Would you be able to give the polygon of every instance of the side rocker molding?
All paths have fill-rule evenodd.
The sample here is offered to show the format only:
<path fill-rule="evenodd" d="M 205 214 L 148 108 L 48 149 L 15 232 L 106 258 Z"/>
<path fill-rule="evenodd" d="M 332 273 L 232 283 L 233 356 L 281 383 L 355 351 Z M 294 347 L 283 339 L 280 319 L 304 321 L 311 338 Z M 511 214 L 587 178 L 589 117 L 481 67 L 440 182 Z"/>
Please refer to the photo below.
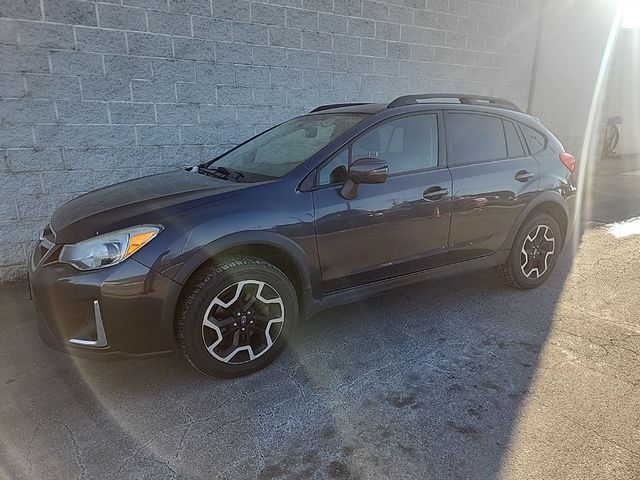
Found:
<path fill-rule="evenodd" d="M 336 307 L 345 304 L 366 299 L 380 294 L 392 289 L 425 281 L 452 276 L 465 272 L 490 268 L 504 263 L 508 257 L 510 250 L 501 250 L 485 257 L 469 260 L 401 276 L 335 292 L 326 296 L 319 302 L 312 305 L 312 313 L 323 309 Z"/>

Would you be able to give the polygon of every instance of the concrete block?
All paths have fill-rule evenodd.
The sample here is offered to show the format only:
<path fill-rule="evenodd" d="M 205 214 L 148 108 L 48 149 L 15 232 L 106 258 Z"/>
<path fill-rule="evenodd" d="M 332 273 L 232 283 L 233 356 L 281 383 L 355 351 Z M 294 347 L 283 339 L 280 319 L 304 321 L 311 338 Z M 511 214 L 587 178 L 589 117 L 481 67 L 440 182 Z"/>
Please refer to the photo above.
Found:
<path fill-rule="evenodd" d="M 200 124 L 206 125 L 207 124 L 213 125 L 229 123 L 236 124 L 236 108 L 240 108 L 242 107 L 215 105 L 202 104 L 198 106 Z"/>
<path fill-rule="evenodd" d="M 100 3 L 97 4 L 98 10 L 99 26 L 102 28 L 109 28 L 121 30 L 146 31 L 147 27 L 145 12 L 143 9 Z"/>
<path fill-rule="evenodd" d="M 215 43 L 207 40 L 193 39 L 177 37 L 173 38 L 174 45 L 175 57 L 181 59 L 202 60 L 215 61 Z"/>
<path fill-rule="evenodd" d="M 210 0 L 169 0 L 169 8 L 171 12 L 182 13 L 192 15 L 211 15 L 211 5 Z"/>
<path fill-rule="evenodd" d="M 135 124 L 152 125 L 156 123 L 155 108 L 153 104 L 149 103 L 143 103 L 111 102 L 109 106 L 111 121 L 112 124 Z"/>
<path fill-rule="evenodd" d="M 61 147 L 84 147 L 93 146 L 98 147 L 131 145 L 135 144 L 134 127 L 129 126 L 111 125 L 106 126 L 100 125 L 41 125 L 34 128 L 36 143 L 36 147 L 60 146 Z"/>
<path fill-rule="evenodd" d="M 13 172 L 36 172 L 62 170 L 64 166 L 61 148 L 43 148 L 41 149 L 29 148 L 27 149 L 9 149 L 6 154 L 9 170 Z"/>
<path fill-rule="evenodd" d="M 250 17 L 252 22 L 273 25 L 285 26 L 285 11 L 284 7 L 276 5 L 271 5 L 263 3 L 251 2 L 251 15 Z"/>
<path fill-rule="evenodd" d="M 75 27 L 75 32 L 79 51 L 117 54 L 126 54 L 127 50 L 125 36 L 124 32 L 85 27 Z"/>
<path fill-rule="evenodd" d="M 193 27 L 193 36 L 199 38 L 222 41 L 232 41 L 233 37 L 233 22 L 226 20 L 222 20 L 209 17 L 203 17 L 193 16 L 191 19 Z"/>
<path fill-rule="evenodd" d="M 158 124 L 185 125 L 196 125 L 198 122 L 198 109 L 196 104 L 164 104 L 160 103 L 156 104 L 157 122 Z"/>
<path fill-rule="evenodd" d="M 269 39 L 268 36 L 268 25 L 247 23 L 233 22 L 232 29 L 232 40 L 235 42 L 264 45 L 268 44 Z"/>
<path fill-rule="evenodd" d="M 154 80 L 166 82 L 193 82 L 196 80 L 195 71 L 195 66 L 194 62 L 185 60 L 153 59 L 152 63 Z"/>
<path fill-rule="evenodd" d="M 250 2 L 247 0 L 212 0 L 213 17 L 218 18 L 239 21 L 248 21 L 251 15 Z"/>
<path fill-rule="evenodd" d="M 33 136 L 32 127 L 27 125 L 4 125 L 0 124 L 0 149 L 9 148 L 32 147 L 35 145 Z"/>
<path fill-rule="evenodd" d="M 131 81 L 132 99 L 135 102 L 157 102 L 170 103 L 176 101 L 176 84 L 172 82 L 133 80 Z"/>
<path fill-rule="evenodd" d="M 25 80 L 23 75 L 10 73 L 0 73 L 0 97 L 5 98 L 17 98 L 24 97 L 26 94 Z"/>
<path fill-rule="evenodd" d="M 269 44 L 273 46 L 296 48 L 302 48 L 302 32 L 298 29 L 274 27 L 269 27 Z"/>
<path fill-rule="evenodd" d="M 138 145 L 175 145 L 180 144 L 180 136 L 178 128 L 171 126 L 135 126 Z"/>
<path fill-rule="evenodd" d="M 81 97 L 80 79 L 77 77 L 51 75 L 29 74 L 25 74 L 26 82 L 27 96 L 34 98 L 78 99 L 82 98 Z"/>
<path fill-rule="evenodd" d="M 127 37 L 129 52 L 131 55 L 135 55 L 151 57 L 173 57 L 173 50 L 171 37 L 166 35 L 148 34 L 142 33 L 128 32 Z"/>
<path fill-rule="evenodd" d="M 147 13 L 149 32 L 164 34 L 186 36 L 191 36 L 191 19 L 189 15 L 185 15 L 160 11 L 149 10 Z"/>
<path fill-rule="evenodd" d="M 92 53 L 85 53 L 65 51 L 52 51 L 50 54 L 52 69 L 52 73 L 65 75 L 102 76 L 104 73 L 103 64 L 101 55 Z"/>
<path fill-rule="evenodd" d="M 348 30 L 348 17 L 330 14 L 326 14 L 320 13 L 318 18 L 319 24 L 319 31 L 331 33 L 336 34 L 347 34 Z"/>
<path fill-rule="evenodd" d="M 42 4 L 44 9 L 44 13 L 45 21 L 59 23 L 90 26 L 97 26 L 96 4 L 93 2 L 89 2 L 77 0 L 42 0 Z"/>
<path fill-rule="evenodd" d="M 98 77 L 83 77 L 81 81 L 83 96 L 84 100 L 120 101 L 132 101 L 131 89 L 128 80 L 122 79 Z"/>
<path fill-rule="evenodd" d="M 245 64 L 252 64 L 252 47 L 249 45 L 232 43 L 230 42 L 216 42 L 216 52 L 215 61 L 222 63 Z"/>
<path fill-rule="evenodd" d="M 111 78 L 130 79 L 152 79 L 151 60 L 147 58 L 134 57 L 130 56 L 116 56 L 104 55 L 104 61 L 106 76 Z"/>
<path fill-rule="evenodd" d="M 49 73 L 49 63 L 46 51 L 35 49 L 16 46 L 6 46 L 0 45 L 0 72 L 28 72 Z"/>
<path fill-rule="evenodd" d="M 107 102 L 84 102 L 61 100 L 56 101 L 58 117 L 58 122 L 64 124 L 109 124 L 108 107 Z"/>
<path fill-rule="evenodd" d="M 40 0 L 0 0 L 0 17 L 20 19 L 37 20 L 42 20 L 41 9 L 41 4 Z"/>

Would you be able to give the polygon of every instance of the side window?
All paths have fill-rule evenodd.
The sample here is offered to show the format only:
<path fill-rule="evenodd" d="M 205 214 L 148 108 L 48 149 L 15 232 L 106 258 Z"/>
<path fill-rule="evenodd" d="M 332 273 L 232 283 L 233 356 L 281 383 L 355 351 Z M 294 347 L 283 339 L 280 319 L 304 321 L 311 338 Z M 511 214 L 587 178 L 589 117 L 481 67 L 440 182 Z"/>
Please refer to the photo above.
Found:
<path fill-rule="evenodd" d="M 447 116 L 446 127 L 447 136 L 450 142 L 451 150 L 449 157 L 452 164 L 480 163 L 480 162 L 503 159 L 507 158 L 505 135 L 501 119 L 496 117 L 474 114 L 449 113 Z"/>
<path fill-rule="evenodd" d="M 395 174 L 426 169 L 437 166 L 438 156 L 438 140 L 437 117 L 433 114 L 409 116 L 390 121 L 368 132 L 353 143 L 352 150 L 352 160 L 364 157 L 376 157 L 387 161 L 389 166 L 389 174 Z"/>
<path fill-rule="evenodd" d="M 512 121 L 503 120 L 507 146 L 507 151 L 509 158 L 521 157 L 525 155 L 524 149 L 521 142 L 518 134 L 516 130 L 515 126 Z"/>
<path fill-rule="evenodd" d="M 351 146 L 346 148 L 321 168 L 317 182 L 320 186 L 325 185 L 343 183 L 346 179 L 347 166 L 355 160 L 365 157 L 372 157 L 384 159 L 388 162 L 390 175 L 436 167 L 438 162 L 438 137 L 437 116 L 432 114 L 404 117 L 396 120 L 392 120 L 374 128 L 358 138 Z"/>
<path fill-rule="evenodd" d="M 347 177 L 347 170 L 349 162 L 349 157 L 350 147 L 344 149 L 326 164 L 322 168 L 319 172 L 318 185 L 323 186 L 321 185 L 339 184 L 345 182 Z"/>
<path fill-rule="evenodd" d="M 538 153 L 546 148 L 547 140 L 545 136 L 539 132 L 527 126 L 521 124 L 521 128 L 526 142 L 532 155 Z"/>

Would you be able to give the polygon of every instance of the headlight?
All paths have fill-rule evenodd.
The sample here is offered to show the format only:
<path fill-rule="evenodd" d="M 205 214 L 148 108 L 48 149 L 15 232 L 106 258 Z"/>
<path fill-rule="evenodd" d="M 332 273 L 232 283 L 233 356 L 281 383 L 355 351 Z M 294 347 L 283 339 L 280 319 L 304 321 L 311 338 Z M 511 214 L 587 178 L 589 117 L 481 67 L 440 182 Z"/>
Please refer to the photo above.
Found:
<path fill-rule="evenodd" d="M 65 245 L 62 249 L 59 260 L 72 265 L 80 270 L 93 270 L 115 265 L 123 261 L 149 242 L 163 229 L 159 226 L 143 226 L 125 229 L 102 235 L 71 245 Z"/>

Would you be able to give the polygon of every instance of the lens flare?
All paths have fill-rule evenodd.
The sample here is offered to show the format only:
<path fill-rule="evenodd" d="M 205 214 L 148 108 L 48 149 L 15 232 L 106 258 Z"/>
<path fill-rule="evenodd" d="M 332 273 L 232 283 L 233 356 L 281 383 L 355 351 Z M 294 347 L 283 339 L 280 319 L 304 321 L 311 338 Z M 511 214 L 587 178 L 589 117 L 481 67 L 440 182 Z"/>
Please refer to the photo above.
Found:
<path fill-rule="evenodd" d="M 636 0 L 620 0 L 619 4 L 619 8 L 621 16 L 621 21 L 620 26 L 623 28 L 640 28 L 640 1 Z"/>
<path fill-rule="evenodd" d="M 578 220 L 582 214 L 586 187 L 588 179 L 593 179 L 594 170 L 597 153 L 599 123 L 602 117 L 606 86 L 610 66 L 621 24 L 622 9 L 618 8 L 610 28 L 605 48 L 602 57 L 590 105 L 581 151 L 579 165 L 585 166 L 578 176 L 578 195 L 576 213 Z M 580 237 L 579 231 L 582 225 L 577 220 L 574 224 L 573 251 L 576 251 Z"/>

